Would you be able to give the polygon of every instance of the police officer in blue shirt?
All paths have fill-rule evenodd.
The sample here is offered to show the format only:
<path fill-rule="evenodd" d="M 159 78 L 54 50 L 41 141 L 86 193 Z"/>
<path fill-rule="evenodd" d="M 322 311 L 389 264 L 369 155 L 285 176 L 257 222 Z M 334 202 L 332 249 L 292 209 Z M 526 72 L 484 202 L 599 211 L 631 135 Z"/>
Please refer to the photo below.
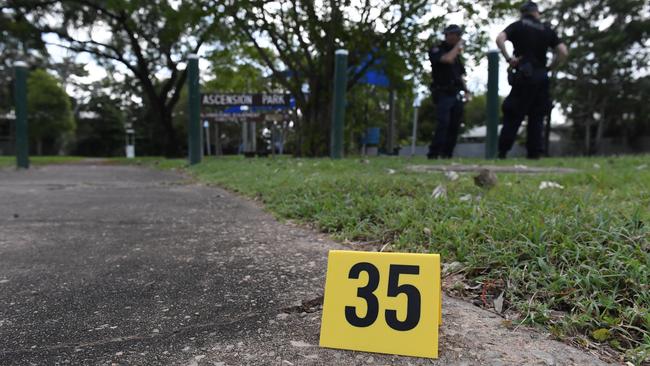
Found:
<path fill-rule="evenodd" d="M 517 137 L 517 133 L 524 118 L 528 115 L 527 136 L 527 158 L 532 159 L 539 159 L 544 152 L 543 135 L 543 121 L 550 108 L 549 84 L 548 69 L 557 67 L 567 57 L 567 48 L 560 40 L 556 32 L 547 24 L 541 22 L 539 9 L 536 3 L 529 1 L 520 7 L 521 19 L 511 24 L 502 32 L 498 36 L 496 40 L 497 45 L 509 64 L 508 80 L 512 87 L 510 94 L 504 101 L 502 106 L 503 114 L 503 126 L 499 140 L 499 158 L 505 158 L 507 153 L 512 147 Z M 506 40 L 512 42 L 514 49 L 514 57 L 510 56 L 505 45 Z M 554 59 L 547 68 L 547 51 L 550 49 L 554 51 Z"/>
<path fill-rule="evenodd" d="M 460 56 L 463 50 L 462 29 L 457 25 L 450 25 L 444 29 L 445 40 L 430 49 L 429 55 L 432 66 L 433 83 L 431 89 L 433 98 L 436 105 L 437 123 L 432 142 L 427 155 L 428 159 L 443 158 L 451 158 L 455 147 L 463 113 L 463 99 L 459 92 L 464 91 L 469 95 L 464 81 L 465 69 Z"/>

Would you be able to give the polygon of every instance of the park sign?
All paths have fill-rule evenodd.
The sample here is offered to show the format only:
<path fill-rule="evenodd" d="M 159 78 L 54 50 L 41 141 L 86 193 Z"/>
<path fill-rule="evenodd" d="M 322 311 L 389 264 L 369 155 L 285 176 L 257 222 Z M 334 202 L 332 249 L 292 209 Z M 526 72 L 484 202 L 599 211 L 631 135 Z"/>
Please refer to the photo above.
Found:
<path fill-rule="evenodd" d="M 275 93 L 203 93 L 201 96 L 201 106 L 224 107 L 238 106 L 259 107 L 289 107 L 291 98 L 289 94 Z"/>
<path fill-rule="evenodd" d="M 261 113 L 252 112 L 244 113 L 235 113 L 217 112 L 212 113 L 201 113 L 201 119 L 206 120 L 210 120 L 214 122 L 237 122 L 241 121 L 254 122 L 264 122 L 264 115 Z"/>

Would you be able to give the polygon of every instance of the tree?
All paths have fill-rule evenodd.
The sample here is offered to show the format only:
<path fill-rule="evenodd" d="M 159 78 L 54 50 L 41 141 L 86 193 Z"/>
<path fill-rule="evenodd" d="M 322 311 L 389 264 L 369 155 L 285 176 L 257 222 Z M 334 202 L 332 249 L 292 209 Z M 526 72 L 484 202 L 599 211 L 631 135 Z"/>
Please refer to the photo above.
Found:
<path fill-rule="evenodd" d="M 368 68 L 381 64 L 395 86 L 403 82 L 404 75 L 408 72 L 415 73 L 419 72 L 425 41 L 417 37 L 425 30 L 441 23 L 441 18 L 424 19 L 430 10 L 431 1 L 421 0 L 407 2 L 395 1 L 360 2 L 354 5 L 350 2 L 333 0 L 317 3 L 311 1 L 293 0 L 281 3 L 275 3 L 259 0 L 243 0 L 237 2 L 235 7 L 228 9 L 235 29 L 244 37 L 244 42 L 253 46 L 273 79 L 294 96 L 303 118 L 298 128 L 302 153 L 313 156 L 326 154 L 328 147 L 331 101 L 331 83 L 333 75 L 334 53 L 338 48 L 350 49 L 349 62 L 348 91 L 357 84 Z M 400 64 L 408 65 L 405 70 Z"/>
<path fill-rule="evenodd" d="M 49 1 L 43 0 L 8 0 L 11 8 L 30 22 L 33 27 L 42 33 L 56 35 L 59 40 L 56 44 L 75 52 L 90 54 L 111 73 L 121 73 L 131 75 L 141 88 L 148 109 L 148 117 L 155 123 L 160 125 L 161 138 L 164 142 L 164 153 L 169 156 L 180 155 L 181 147 L 173 123 L 172 112 L 179 99 L 187 77 L 186 70 L 182 67 L 189 54 L 197 53 L 203 45 L 227 31 L 221 27 L 219 15 L 208 11 L 213 5 L 211 1 L 173 2 L 161 0 L 114 0 L 110 1 L 84 0 Z"/>
<path fill-rule="evenodd" d="M 76 155 L 89 156 L 101 156 L 105 157 L 122 155 L 125 143 L 124 116 L 121 110 L 119 101 L 114 97 L 99 90 L 95 90 L 87 102 L 79 106 L 77 116 L 77 123 L 74 152 Z"/>
<path fill-rule="evenodd" d="M 587 154 L 598 152 L 602 139 L 607 133 L 618 135 L 630 132 L 629 126 L 647 123 L 647 114 L 635 114 L 633 106 L 639 103 L 638 97 L 648 85 L 642 78 L 650 60 L 648 36 L 650 32 L 650 20 L 647 15 L 650 11 L 650 6 L 645 0 L 561 0 L 550 10 L 559 21 L 558 27 L 570 48 L 568 64 L 558 74 L 555 90 L 559 102 L 576 128 L 575 135 L 584 138 L 584 147 Z M 624 120 L 627 127 L 619 125 Z"/>
<path fill-rule="evenodd" d="M 36 153 L 41 156 L 45 150 L 50 153 L 57 153 L 59 149 L 66 141 L 75 128 L 75 123 L 72 116 L 70 99 L 54 77 L 43 70 L 38 69 L 30 73 L 27 83 L 28 93 L 28 116 L 29 134 L 32 145 L 36 147 Z"/>
<path fill-rule="evenodd" d="M 43 66 L 47 52 L 38 32 L 21 15 L 3 7 L 0 10 L 0 114 L 13 108 L 13 99 L 12 82 L 14 74 L 14 63 L 17 61 L 25 61 L 32 67 Z"/>

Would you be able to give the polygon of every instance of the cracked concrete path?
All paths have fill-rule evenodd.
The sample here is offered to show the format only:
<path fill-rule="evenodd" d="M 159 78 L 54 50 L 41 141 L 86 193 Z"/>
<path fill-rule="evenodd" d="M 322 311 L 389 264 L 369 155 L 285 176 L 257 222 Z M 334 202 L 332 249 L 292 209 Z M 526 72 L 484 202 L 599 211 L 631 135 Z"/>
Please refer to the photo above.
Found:
<path fill-rule="evenodd" d="M 63 165 L 35 168 L 28 171 L 0 170 L 0 365 L 113 364 L 146 365 L 353 365 L 360 364 L 519 365 L 523 364 L 558 365 L 599 365 L 598 358 L 530 330 L 510 331 L 501 325 L 501 318 L 459 300 L 445 298 L 440 357 L 439 361 L 317 348 L 321 312 L 317 303 L 324 284 L 327 250 L 342 248 L 326 237 L 298 227 L 279 223 L 252 203 L 224 191 L 196 184 L 176 173 L 133 167 L 101 165 Z"/>

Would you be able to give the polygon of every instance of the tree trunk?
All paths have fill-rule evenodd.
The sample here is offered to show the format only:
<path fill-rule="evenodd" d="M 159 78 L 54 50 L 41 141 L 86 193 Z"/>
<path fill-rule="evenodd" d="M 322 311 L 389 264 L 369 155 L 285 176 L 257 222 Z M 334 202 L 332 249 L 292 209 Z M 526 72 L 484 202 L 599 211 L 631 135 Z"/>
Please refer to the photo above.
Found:
<path fill-rule="evenodd" d="M 590 156 L 591 156 L 591 121 L 587 121 L 585 127 L 585 155 Z"/>
<path fill-rule="evenodd" d="M 601 108 L 600 117 L 597 126 L 596 134 L 595 139 L 595 149 L 594 149 L 597 154 L 600 154 L 602 151 L 602 140 L 604 127 L 605 123 L 605 119 L 604 108 Z"/>
<path fill-rule="evenodd" d="M 215 145 L 215 155 L 217 156 L 221 156 L 222 154 L 221 134 L 220 127 L 220 122 L 216 122 L 214 123 L 215 135 L 214 143 Z"/>

